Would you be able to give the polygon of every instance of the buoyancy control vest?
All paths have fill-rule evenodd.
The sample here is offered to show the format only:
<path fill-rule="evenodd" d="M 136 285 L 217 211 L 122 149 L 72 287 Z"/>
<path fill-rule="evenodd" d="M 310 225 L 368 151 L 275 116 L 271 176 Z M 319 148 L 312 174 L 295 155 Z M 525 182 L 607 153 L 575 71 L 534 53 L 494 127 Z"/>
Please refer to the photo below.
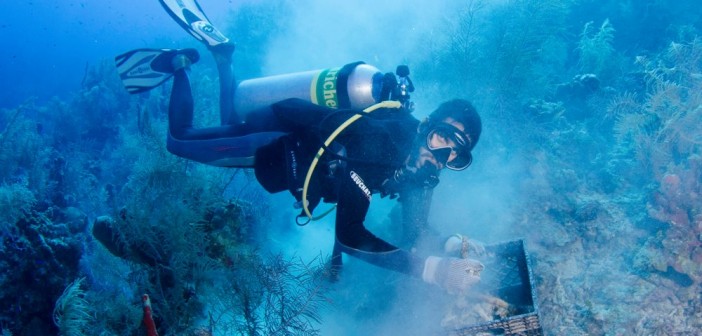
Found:
<path fill-rule="evenodd" d="M 406 110 L 400 109 L 400 102 L 390 102 L 373 108 L 386 107 L 373 114 L 369 108 L 364 112 L 356 110 L 334 110 L 318 106 L 296 99 L 291 99 L 272 105 L 276 117 L 294 131 L 258 149 L 255 161 L 255 174 L 261 185 L 269 192 L 274 193 L 287 190 L 295 197 L 305 216 L 311 218 L 311 211 L 323 200 L 327 203 L 335 203 L 338 192 L 338 172 L 349 162 L 374 166 L 385 172 L 382 177 L 383 179 L 401 164 L 404 160 L 418 123 Z M 383 143 L 369 142 L 364 133 L 366 124 L 350 125 L 362 117 L 373 119 L 376 125 L 392 125 L 390 129 L 374 129 L 375 137 Z M 336 136 L 342 134 L 341 138 L 350 136 L 356 143 L 349 144 L 353 150 L 352 156 L 348 157 L 344 141 L 335 141 Z M 362 156 L 361 152 L 373 151 L 369 146 L 382 151 L 371 158 Z M 350 131 L 343 132 L 348 127 Z"/>

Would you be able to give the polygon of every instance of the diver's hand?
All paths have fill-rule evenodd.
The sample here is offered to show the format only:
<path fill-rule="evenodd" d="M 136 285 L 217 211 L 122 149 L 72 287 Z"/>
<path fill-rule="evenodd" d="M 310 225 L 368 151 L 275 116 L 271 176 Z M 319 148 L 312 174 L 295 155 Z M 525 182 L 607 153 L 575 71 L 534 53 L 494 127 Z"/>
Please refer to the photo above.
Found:
<path fill-rule="evenodd" d="M 459 256 L 462 258 L 466 258 L 469 256 L 477 256 L 477 257 L 485 255 L 486 251 L 484 244 L 478 240 L 470 239 L 466 236 L 459 234 L 455 234 L 447 239 L 444 245 L 444 252 L 450 255 L 454 255 Z"/>
<path fill-rule="evenodd" d="M 443 288 L 450 294 L 463 294 L 473 285 L 480 281 L 480 272 L 485 268 L 479 261 L 471 259 L 445 258 L 431 256 L 426 259 L 422 277 L 425 282 L 435 284 Z"/>

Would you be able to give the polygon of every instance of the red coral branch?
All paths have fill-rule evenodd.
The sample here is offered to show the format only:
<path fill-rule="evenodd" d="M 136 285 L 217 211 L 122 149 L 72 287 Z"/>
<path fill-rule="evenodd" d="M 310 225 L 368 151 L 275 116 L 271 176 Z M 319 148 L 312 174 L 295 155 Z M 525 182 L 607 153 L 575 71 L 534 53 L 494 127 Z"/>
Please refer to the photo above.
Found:
<path fill-rule="evenodd" d="M 154 320 L 153 319 L 150 299 L 147 293 L 142 296 L 143 306 L 143 322 L 145 326 L 146 330 L 146 336 L 158 336 Z"/>

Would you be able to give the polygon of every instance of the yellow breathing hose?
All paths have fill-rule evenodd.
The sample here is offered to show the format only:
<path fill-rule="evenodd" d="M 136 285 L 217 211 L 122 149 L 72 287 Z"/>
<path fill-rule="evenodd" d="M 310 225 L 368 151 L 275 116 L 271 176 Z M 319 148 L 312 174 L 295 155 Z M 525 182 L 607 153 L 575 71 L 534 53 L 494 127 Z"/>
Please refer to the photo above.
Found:
<path fill-rule="evenodd" d="M 362 117 L 362 114 L 355 114 L 335 129 L 335 130 L 325 141 L 323 146 L 319 149 L 312 162 L 307 172 L 303 186 L 302 197 L 302 203 L 303 209 L 309 220 L 307 221 L 315 221 L 324 217 L 333 211 L 336 207 L 336 204 L 319 216 L 314 217 L 308 207 L 307 194 L 310 181 L 317 164 L 324 153 L 326 148 L 331 144 L 338 135 L 350 125 Z M 370 113 L 380 108 L 393 108 L 398 109 L 403 105 L 398 101 L 382 101 L 363 110 L 364 113 Z"/>

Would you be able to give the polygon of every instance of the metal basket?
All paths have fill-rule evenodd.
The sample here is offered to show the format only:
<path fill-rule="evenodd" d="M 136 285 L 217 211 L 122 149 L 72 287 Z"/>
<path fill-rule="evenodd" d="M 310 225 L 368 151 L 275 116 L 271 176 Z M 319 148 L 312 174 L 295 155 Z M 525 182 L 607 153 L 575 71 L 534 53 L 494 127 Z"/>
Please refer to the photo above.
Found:
<path fill-rule="evenodd" d="M 488 257 L 480 261 L 486 266 L 481 275 L 480 285 L 475 287 L 475 292 L 488 294 L 508 302 L 514 309 L 512 315 L 501 319 L 472 324 L 448 331 L 448 335 L 484 335 L 488 334 L 499 335 L 544 335 L 540 324 L 532 275 L 529 263 L 529 258 L 522 239 L 494 245 L 486 246 Z"/>

